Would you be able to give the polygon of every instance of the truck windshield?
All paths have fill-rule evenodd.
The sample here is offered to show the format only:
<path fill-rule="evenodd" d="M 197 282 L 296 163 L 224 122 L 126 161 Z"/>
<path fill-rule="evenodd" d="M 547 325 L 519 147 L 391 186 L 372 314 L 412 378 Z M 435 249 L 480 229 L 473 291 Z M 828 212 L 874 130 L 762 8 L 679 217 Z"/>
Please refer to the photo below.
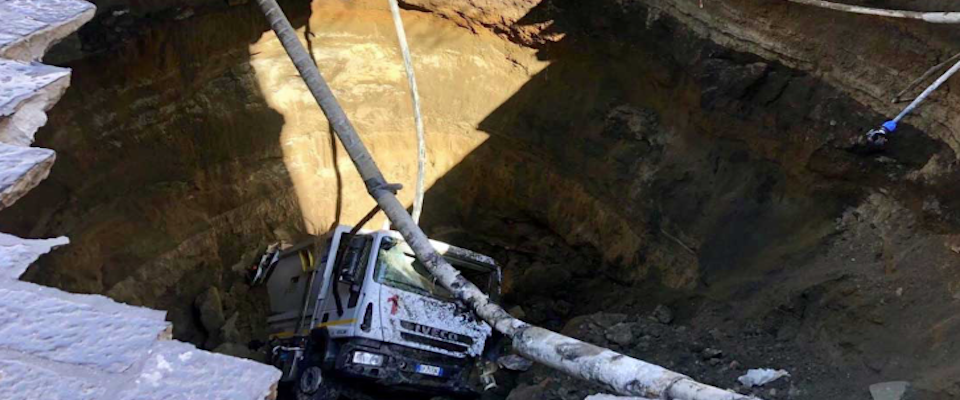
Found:
<path fill-rule="evenodd" d="M 381 247 L 378 255 L 376 271 L 376 277 L 378 282 L 404 290 L 445 300 L 452 300 L 452 295 L 436 281 L 425 267 L 412 256 L 403 251 L 405 246 L 396 245 L 388 248 Z"/>

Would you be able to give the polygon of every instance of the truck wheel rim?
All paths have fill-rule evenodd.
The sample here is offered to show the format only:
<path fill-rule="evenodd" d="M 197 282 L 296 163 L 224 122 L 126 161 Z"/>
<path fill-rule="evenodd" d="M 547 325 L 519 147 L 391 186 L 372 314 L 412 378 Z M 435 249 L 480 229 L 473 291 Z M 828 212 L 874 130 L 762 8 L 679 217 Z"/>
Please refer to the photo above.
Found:
<path fill-rule="evenodd" d="M 301 391 L 308 394 L 311 394 L 317 391 L 322 383 L 322 379 L 321 370 L 317 367 L 310 367 L 305 370 L 301 376 L 299 383 Z"/>

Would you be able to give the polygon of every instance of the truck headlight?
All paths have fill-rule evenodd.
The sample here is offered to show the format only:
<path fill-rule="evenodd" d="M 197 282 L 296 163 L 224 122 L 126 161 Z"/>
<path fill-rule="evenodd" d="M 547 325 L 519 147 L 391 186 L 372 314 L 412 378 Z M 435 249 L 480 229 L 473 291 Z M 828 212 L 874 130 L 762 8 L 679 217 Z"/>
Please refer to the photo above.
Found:
<path fill-rule="evenodd" d="M 360 351 L 355 351 L 353 354 L 352 362 L 356 364 L 366 365 L 373 366 L 379 366 L 383 364 L 384 359 L 383 355 Z"/>

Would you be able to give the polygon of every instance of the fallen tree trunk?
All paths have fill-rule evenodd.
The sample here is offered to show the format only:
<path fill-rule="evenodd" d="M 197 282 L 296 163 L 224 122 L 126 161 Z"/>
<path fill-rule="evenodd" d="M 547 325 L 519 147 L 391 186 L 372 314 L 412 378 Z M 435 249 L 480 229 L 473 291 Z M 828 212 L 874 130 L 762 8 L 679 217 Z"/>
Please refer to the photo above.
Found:
<path fill-rule="evenodd" d="M 520 321 L 490 301 L 489 297 L 452 267 L 430 244 L 429 240 L 391 191 L 382 174 L 299 39 L 275 0 L 256 0 L 264 14 L 361 175 L 368 191 L 415 253 L 416 257 L 437 279 L 444 287 L 469 306 L 485 321 L 500 332 L 511 338 L 517 351 L 531 360 L 553 367 L 566 373 L 601 385 L 608 391 L 624 395 L 685 400 L 744 400 L 748 397 L 698 382 L 684 375 Z"/>

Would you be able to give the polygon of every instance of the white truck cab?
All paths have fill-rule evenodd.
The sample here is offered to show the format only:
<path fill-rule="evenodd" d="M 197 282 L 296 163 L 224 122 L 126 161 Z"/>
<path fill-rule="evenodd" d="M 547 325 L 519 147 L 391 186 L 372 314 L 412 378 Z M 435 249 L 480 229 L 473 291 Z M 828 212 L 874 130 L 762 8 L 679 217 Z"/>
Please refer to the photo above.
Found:
<path fill-rule="evenodd" d="M 261 264 L 261 280 L 266 282 L 270 299 L 271 315 L 268 320 L 273 346 L 273 362 L 284 373 L 282 381 L 293 383 L 298 398 L 320 400 L 336 397 L 337 385 L 330 378 L 370 381 L 385 387 L 447 393 L 471 393 L 470 375 L 491 334 L 491 328 L 441 286 L 417 260 L 398 232 L 386 230 L 353 232 L 350 226 L 340 226 L 326 239 L 311 240 L 267 256 Z M 467 278 L 494 298 L 499 295 L 501 274 L 498 265 L 489 257 L 432 240 L 435 248 Z"/>

